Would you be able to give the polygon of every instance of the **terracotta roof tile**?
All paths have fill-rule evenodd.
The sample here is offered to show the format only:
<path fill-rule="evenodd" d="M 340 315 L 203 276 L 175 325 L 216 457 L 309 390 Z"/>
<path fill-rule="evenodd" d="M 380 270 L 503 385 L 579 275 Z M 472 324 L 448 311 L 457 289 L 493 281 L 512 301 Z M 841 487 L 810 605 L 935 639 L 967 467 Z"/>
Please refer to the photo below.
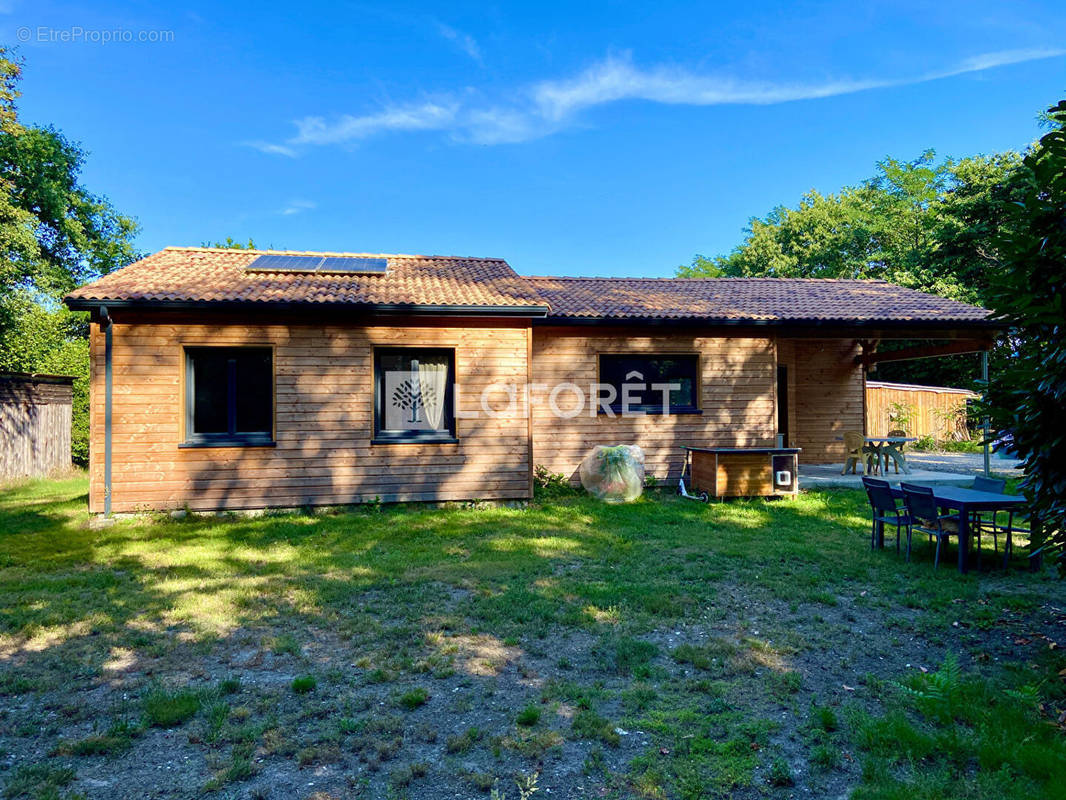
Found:
<path fill-rule="evenodd" d="M 768 322 L 816 321 L 857 322 L 886 321 L 899 322 L 974 323 L 984 322 L 991 312 L 978 307 L 875 280 L 786 279 L 762 278 L 658 279 L 545 277 L 526 278 L 550 306 L 550 319 L 681 319 Z"/>
<path fill-rule="evenodd" d="M 542 300 L 536 292 L 501 259 L 376 254 L 255 251 L 203 248 L 167 248 L 75 290 L 67 298 L 78 306 L 90 301 L 233 303 L 238 302 L 257 303 L 346 304 L 370 306 L 390 305 L 488 307 L 542 308 Z M 380 274 L 326 274 L 246 271 L 246 267 L 259 255 L 266 253 L 290 255 L 370 256 L 387 258 L 388 271 Z"/>
<path fill-rule="evenodd" d="M 258 255 L 280 251 L 247 251 L 209 248 L 167 248 L 72 292 L 66 300 L 76 308 L 106 302 L 182 303 L 331 304 L 362 306 L 451 306 L 463 309 L 506 308 L 531 316 L 547 315 L 554 320 L 695 320 L 729 322 L 912 322 L 980 325 L 988 321 L 990 311 L 881 281 L 861 280 L 723 278 L 719 279 L 665 279 L 522 277 L 502 259 L 350 253 L 280 253 L 287 255 L 371 256 L 388 259 L 386 274 L 328 274 L 249 271 L 245 269 Z"/>

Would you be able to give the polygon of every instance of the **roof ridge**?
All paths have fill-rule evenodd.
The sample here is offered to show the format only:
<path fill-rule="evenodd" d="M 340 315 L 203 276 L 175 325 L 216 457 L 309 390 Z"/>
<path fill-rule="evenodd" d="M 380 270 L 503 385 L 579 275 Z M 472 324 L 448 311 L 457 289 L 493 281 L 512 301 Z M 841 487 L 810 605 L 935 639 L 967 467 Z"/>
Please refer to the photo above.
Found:
<path fill-rule="evenodd" d="M 256 249 L 172 245 L 162 248 L 165 251 L 223 253 L 258 255 L 322 256 L 327 257 L 363 257 L 452 260 L 469 261 L 501 262 L 506 263 L 505 259 L 497 257 L 483 257 L 448 255 L 436 255 L 335 251 L 285 250 L 254 248 Z"/>

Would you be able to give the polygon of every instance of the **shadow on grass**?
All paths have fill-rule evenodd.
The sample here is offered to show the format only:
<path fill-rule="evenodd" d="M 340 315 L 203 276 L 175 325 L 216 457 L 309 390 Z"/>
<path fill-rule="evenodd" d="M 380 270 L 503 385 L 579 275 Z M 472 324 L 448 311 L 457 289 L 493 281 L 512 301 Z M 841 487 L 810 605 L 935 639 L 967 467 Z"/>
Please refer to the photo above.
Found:
<path fill-rule="evenodd" d="M 150 690 L 147 678 L 189 683 L 210 654 L 214 670 L 229 669 L 231 655 L 262 650 L 298 660 L 328 685 L 327 664 L 367 686 L 416 675 L 458 672 L 488 693 L 496 676 L 535 648 L 554 660 L 557 643 L 573 633 L 587 662 L 571 674 L 585 683 L 561 681 L 543 692 L 591 713 L 588 731 L 612 733 L 600 699 L 584 697 L 597 680 L 653 681 L 669 660 L 699 673 L 669 692 L 661 736 L 682 764 L 690 760 L 688 731 L 697 712 L 722 706 L 715 681 L 735 679 L 760 703 L 767 686 L 751 678 L 758 670 L 785 697 L 799 690 L 792 649 L 780 634 L 799 617 L 825 617 L 847 636 L 847 613 L 826 608 L 845 599 L 877 621 L 911 610 L 912 616 L 942 627 L 961 609 L 993 625 L 1004 607 L 1031 608 L 1039 601 L 1045 578 L 1029 574 L 960 576 L 948 568 L 933 573 L 928 545 L 919 541 L 910 565 L 890 551 L 870 551 L 865 500 L 860 492 L 810 494 L 788 502 L 743 501 L 703 505 L 655 493 L 629 506 L 607 506 L 573 491 L 540 498 L 526 509 L 439 509 L 393 506 L 329 514 L 134 519 L 93 531 L 87 526 L 83 481 L 6 490 L 0 501 L 0 694 L 59 689 L 66 695 L 138 674 L 130 693 Z M 749 779 L 770 734 L 754 721 L 750 730 L 700 739 L 698 746 Z M 699 647 L 684 651 L 664 643 L 664 636 L 691 624 L 700 631 Z M 781 621 L 775 634 L 749 630 L 743 621 L 768 609 Z M 656 745 L 645 765 L 633 762 L 648 781 L 663 759 Z M 789 618 L 789 604 L 818 606 Z M 754 705 L 731 711 L 740 726 Z"/>
<path fill-rule="evenodd" d="M 173 641 L 224 640 L 236 633 L 296 629 L 342 637 L 379 637 L 378 647 L 424 648 L 424 639 L 450 620 L 505 638 L 548 637 L 557 626 L 592 629 L 603 622 L 605 608 L 622 623 L 646 629 L 669 625 L 717 605 L 720 593 L 737 588 L 765 601 L 832 603 L 838 593 L 857 594 L 860 585 L 894 597 L 906 607 L 915 596 L 933 608 L 1014 582 L 1010 592 L 1038 581 L 1025 575 L 962 577 L 947 569 L 932 574 L 924 543 L 918 541 L 911 565 L 887 551 L 870 552 L 863 496 L 858 492 L 815 494 L 784 502 L 744 501 L 703 505 L 663 495 L 626 506 L 608 506 L 575 493 L 561 493 L 524 509 L 437 509 L 397 506 L 340 514 L 133 520 L 95 531 L 86 526 L 83 483 L 53 485 L 51 494 L 31 487 L 0 495 L 0 540 L 4 554 L 0 592 L 0 652 L 10 665 L 77 663 L 86 674 L 99 674 L 114 647 L 130 647 L 151 654 Z"/>

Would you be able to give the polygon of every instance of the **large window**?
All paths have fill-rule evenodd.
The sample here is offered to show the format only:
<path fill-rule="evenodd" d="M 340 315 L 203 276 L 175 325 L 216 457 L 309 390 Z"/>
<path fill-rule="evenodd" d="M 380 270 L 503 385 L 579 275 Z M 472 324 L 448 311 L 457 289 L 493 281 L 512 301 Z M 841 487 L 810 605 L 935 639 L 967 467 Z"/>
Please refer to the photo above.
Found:
<path fill-rule="evenodd" d="M 698 356 L 693 354 L 638 355 L 632 354 L 601 354 L 600 359 L 600 382 L 614 388 L 616 395 L 610 406 L 615 412 L 624 411 L 623 405 L 627 395 L 629 399 L 628 410 L 650 413 L 693 413 L 698 411 Z M 664 390 L 666 384 L 671 386 L 667 396 Z"/>
<path fill-rule="evenodd" d="M 391 442 L 455 442 L 454 395 L 454 351 L 450 349 L 406 348 L 381 348 L 375 350 L 375 441 L 380 443 Z"/>
<path fill-rule="evenodd" d="M 263 347 L 188 347 L 186 353 L 186 445 L 222 446 L 231 445 L 261 445 L 273 443 L 273 403 L 274 387 L 272 349 Z"/>

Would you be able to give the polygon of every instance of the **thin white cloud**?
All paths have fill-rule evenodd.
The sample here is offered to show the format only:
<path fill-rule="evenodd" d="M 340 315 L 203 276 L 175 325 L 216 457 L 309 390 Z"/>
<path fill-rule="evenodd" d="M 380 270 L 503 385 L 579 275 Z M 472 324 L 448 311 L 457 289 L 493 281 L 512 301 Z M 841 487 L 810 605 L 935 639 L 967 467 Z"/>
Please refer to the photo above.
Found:
<path fill-rule="evenodd" d="M 538 82 L 518 91 L 508 103 L 477 103 L 478 94 L 470 89 L 460 98 L 437 99 L 409 105 L 387 107 L 377 112 L 360 116 L 345 115 L 329 121 L 322 117 L 308 117 L 296 121 L 297 134 L 282 144 L 248 143 L 264 152 L 293 156 L 305 146 L 348 143 L 393 131 L 441 131 L 458 141 L 485 144 L 517 143 L 550 135 L 568 127 L 587 109 L 623 101 L 639 101 L 676 105 L 709 106 L 730 104 L 763 105 L 831 97 L 876 89 L 912 85 L 1016 64 L 1066 55 L 1065 49 L 1039 49 L 997 51 L 968 58 L 951 67 L 906 78 L 841 79 L 812 83 L 747 81 L 727 76 L 695 73 L 677 66 L 639 67 L 628 54 L 608 57 L 572 77 Z"/>
<path fill-rule="evenodd" d="M 468 111 L 464 116 L 461 127 L 453 132 L 453 138 L 479 144 L 495 144 L 518 143 L 545 136 L 552 132 L 556 127 L 552 123 L 524 110 L 502 107 L 489 107 Z"/>
<path fill-rule="evenodd" d="M 999 51 L 980 55 L 963 60 L 955 69 L 950 70 L 939 73 L 932 73 L 925 79 L 930 80 L 948 77 L 1031 61 L 1057 57 L 1066 54 L 1066 49 L 1034 48 Z"/>
<path fill-rule="evenodd" d="M 441 36 L 455 44 L 461 51 L 480 64 L 483 64 L 483 59 L 480 48 L 477 42 L 473 37 L 454 28 L 444 23 L 438 22 L 437 29 Z"/>
<path fill-rule="evenodd" d="M 660 103 L 703 106 L 729 104 L 762 105 L 843 95 L 874 89 L 917 84 L 1019 63 L 1065 55 L 1064 49 L 1032 49 L 993 52 L 969 58 L 948 69 L 926 73 L 916 77 L 895 79 L 837 80 L 814 84 L 752 82 L 723 77 L 698 75 L 676 67 L 658 67 L 642 69 L 634 65 L 629 57 L 610 57 L 570 79 L 542 82 L 534 86 L 532 95 L 541 114 L 545 119 L 560 120 L 589 107 L 624 100 L 641 100 Z"/>
<path fill-rule="evenodd" d="M 658 103 L 704 106 L 727 104 L 768 104 L 841 95 L 891 85 L 892 81 L 878 80 L 853 81 L 843 80 L 811 85 L 744 81 L 723 77 L 698 75 L 679 68 L 662 66 L 642 70 L 627 57 L 609 57 L 574 77 L 558 81 L 545 81 L 535 85 L 531 93 L 536 109 L 545 120 L 562 120 L 590 107 L 626 100 L 640 100 Z"/>
<path fill-rule="evenodd" d="M 243 143 L 247 146 L 260 151 L 266 154 L 275 155 L 280 155 L 288 157 L 297 157 L 297 151 L 292 147 L 286 145 L 261 141 L 250 141 Z"/>
<path fill-rule="evenodd" d="M 313 210 L 318 207 L 314 201 L 296 199 L 289 202 L 289 204 L 279 212 L 282 215 L 290 216 L 302 213 L 309 210 Z"/>
<path fill-rule="evenodd" d="M 307 117 L 296 121 L 297 135 L 288 141 L 288 145 L 317 145 L 342 143 L 365 138 L 386 131 L 410 131 L 444 129 L 451 127 L 457 114 L 456 105 L 426 102 L 421 104 L 387 108 L 374 114 L 359 116 L 345 115 L 334 121 L 328 122 L 323 117 Z"/>

